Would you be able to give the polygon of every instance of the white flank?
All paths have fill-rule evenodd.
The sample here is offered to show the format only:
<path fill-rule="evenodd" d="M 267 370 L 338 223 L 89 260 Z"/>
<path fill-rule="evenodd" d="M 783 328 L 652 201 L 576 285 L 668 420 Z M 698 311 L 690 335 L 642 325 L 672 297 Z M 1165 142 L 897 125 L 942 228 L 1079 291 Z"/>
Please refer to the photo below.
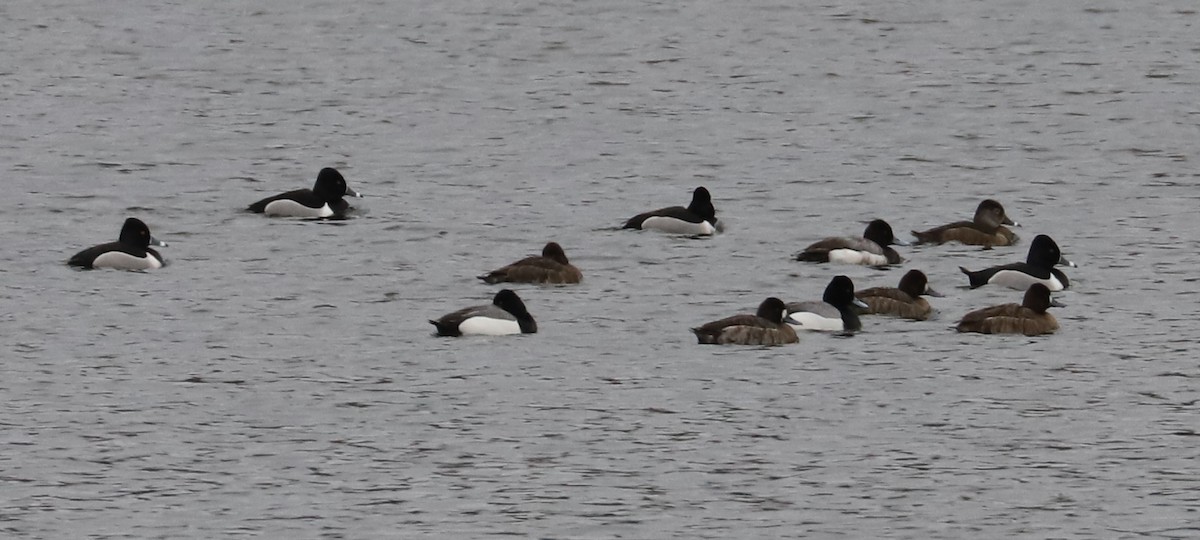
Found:
<path fill-rule="evenodd" d="M 267 204 L 264 209 L 264 214 L 269 216 L 290 217 L 317 218 L 323 218 L 332 216 L 333 212 L 327 203 L 320 208 L 310 208 L 294 201 L 285 199 L 273 201 Z"/>
<path fill-rule="evenodd" d="M 693 223 L 670 217 L 655 216 L 647 218 L 643 222 L 641 227 L 645 230 L 655 230 L 672 234 L 703 235 L 711 235 L 715 233 L 716 229 L 712 224 L 707 221 L 703 221 L 699 223 Z"/>
<path fill-rule="evenodd" d="M 161 262 L 152 255 L 148 253 L 145 257 L 140 258 L 118 251 L 111 251 L 102 254 L 94 259 L 93 264 L 93 268 L 110 268 L 124 270 L 140 270 L 157 269 L 162 267 Z"/>
<path fill-rule="evenodd" d="M 809 331 L 842 331 L 844 328 L 844 324 L 841 318 L 829 318 L 810 312 L 796 312 L 788 314 L 785 322 L 791 326 L 796 330 Z"/>
<path fill-rule="evenodd" d="M 516 320 L 499 319 L 477 316 L 468 318 L 459 324 L 459 331 L 464 335 L 480 335 L 495 336 L 521 333 L 520 326 Z"/>
<path fill-rule="evenodd" d="M 1062 291 L 1064 288 L 1059 279 L 1052 272 L 1049 279 L 1039 279 L 1023 272 L 1011 270 L 1004 270 L 994 274 L 988 283 L 1007 287 L 1018 290 L 1027 290 L 1033 283 L 1041 283 L 1045 285 L 1053 292 Z"/>
<path fill-rule="evenodd" d="M 885 256 L 857 250 L 849 249 L 834 249 L 829 252 L 829 261 L 834 263 L 881 266 L 889 264 Z"/>

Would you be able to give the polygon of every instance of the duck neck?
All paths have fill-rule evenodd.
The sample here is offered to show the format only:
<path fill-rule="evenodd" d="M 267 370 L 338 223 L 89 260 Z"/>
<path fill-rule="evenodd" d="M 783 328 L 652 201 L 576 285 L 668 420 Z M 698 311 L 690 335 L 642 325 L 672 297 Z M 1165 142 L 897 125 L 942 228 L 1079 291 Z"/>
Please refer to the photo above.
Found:
<path fill-rule="evenodd" d="M 847 305 L 837 307 L 843 322 L 844 331 L 851 332 L 855 332 L 861 330 L 862 324 L 860 319 L 853 306 Z"/>

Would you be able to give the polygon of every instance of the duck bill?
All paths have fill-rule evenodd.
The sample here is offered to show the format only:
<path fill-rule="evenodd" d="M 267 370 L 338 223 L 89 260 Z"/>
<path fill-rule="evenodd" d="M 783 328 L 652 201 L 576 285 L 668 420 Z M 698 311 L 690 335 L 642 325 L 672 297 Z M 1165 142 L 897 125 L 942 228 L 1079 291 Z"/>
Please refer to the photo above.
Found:
<path fill-rule="evenodd" d="M 943 294 L 936 290 L 927 287 L 926 292 L 925 290 L 925 295 L 933 297 L 944 297 L 944 294 Z"/>
<path fill-rule="evenodd" d="M 1006 217 L 1002 222 L 1003 225 L 1007 225 L 1015 227 L 1019 227 L 1020 225 L 1019 223 L 1012 220 Z"/>
<path fill-rule="evenodd" d="M 853 305 L 857 306 L 857 307 L 865 309 L 869 309 L 870 306 L 860 299 L 856 297 L 853 300 Z"/>
<path fill-rule="evenodd" d="M 1068 260 L 1064 257 L 1060 257 L 1060 259 L 1057 265 L 1071 267 L 1076 267 L 1075 263 L 1069 260 Z"/>
<path fill-rule="evenodd" d="M 1067 304 L 1065 304 L 1061 302 L 1056 299 L 1051 299 L 1050 306 L 1053 307 L 1067 307 Z"/>
<path fill-rule="evenodd" d="M 157 239 L 151 236 L 148 241 L 148 246 L 161 247 L 168 247 L 168 244 Z"/>
<path fill-rule="evenodd" d="M 348 187 L 347 187 L 345 191 L 345 195 L 348 196 L 352 197 L 361 198 L 363 197 L 361 193 L 357 192 L 352 189 Z"/>

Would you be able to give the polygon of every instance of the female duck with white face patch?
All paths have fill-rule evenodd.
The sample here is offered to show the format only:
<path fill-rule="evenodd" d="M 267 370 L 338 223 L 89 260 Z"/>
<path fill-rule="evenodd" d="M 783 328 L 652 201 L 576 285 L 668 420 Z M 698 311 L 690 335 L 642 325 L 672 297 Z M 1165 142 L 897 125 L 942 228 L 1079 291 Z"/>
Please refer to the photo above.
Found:
<path fill-rule="evenodd" d="M 249 211 L 275 217 L 328 218 L 343 219 L 351 208 L 343 197 L 360 197 L 362 196 L 348 187 L 346 181 L 338 171 L 332 168 L 324 168 L 320 172 L 312 189 L 298 189 L 263 199 L 248 206 Z"/>
<path fill-rule="evenodd" d="M 161 255 L 149 246 L 166 247 L 165 243 L 159 241 L 152 237 L 148 228 L 142 221 L 136 218 L 128 218 L 122 227 L 118 241 L 95 246 L 82 251 L 70 258 L 67 264 L 85 269 L 102 268 L 110 268 L 126 270 L 145 270 L 161 268 L 165 263 Z"/>
<path fill-rule="evenodd" d="M 718 231 L 716 212 L 709 193 L 705 187 L 698 187 L 694 189 L 692 201 L 687 208 L 676 206 L 668 207 L 639 214 L 628 220 L 623 228 L 628 229 L 654 230 L 672 234 L 697 235 L 711 235 Z"/>

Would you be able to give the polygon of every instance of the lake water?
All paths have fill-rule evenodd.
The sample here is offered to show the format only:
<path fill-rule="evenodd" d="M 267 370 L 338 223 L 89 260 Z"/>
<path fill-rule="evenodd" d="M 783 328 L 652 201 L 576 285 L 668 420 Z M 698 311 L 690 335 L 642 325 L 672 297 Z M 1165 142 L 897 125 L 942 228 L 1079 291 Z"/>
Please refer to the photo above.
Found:
<path fill-rule="evenodd" d="M 0 383 L 0 535 L 13 538 L 947 538 L 1200 538 L 1198 303 L 1200 160 L 1200 12 L 1192 1 L 736 2 L 120 2 L 10 0 L 0 5 L 0 167 L 4 172 L 0 225 L 6 239 L 0 336 L 5 368 Z M 926 323 L 869 317 L 856 336 L 804 335 L 799 345 L 775 348 L 697 346 L 688 327 L 753 308 L 768 295 L 791 301 L 817 298 L 833 274 L 846 273 L 860 286 L 894 285 L 908 268 L 921 268 L 947 297 L 931 299 L 939 314 Z M 1074 262 L 1056 336 L 960 336 L 951 327 L 969 309 L 1019 300 L 1019 291 L 968 288 L 959 270 L 1022 260 L 1031 238 L 1050 233 Z M 1021 245 L 987 251 L 956 245 L 900 248 L 909 262 L 891 270 L 797 263 L 791 256 L 819 237 L 858 233 L 872 217 L 888 219 L 901 234 L 969 216 L 989 196 L 1020 222 Z M 557 240 L 586 275 L 579 287 L 515 286 L 539 324 L 539 334 L 504 338 L 436 339 L 426 319 L 489 300 L 497 289 L 473 277 L 538 250 Z M 272 220 L 240 210 L 263 196 L 309 185 L 322 166 L 337 166 L 363 198 L 357 218 L 338 222 Z M 127 215 L 147 221 L 171 264 L 156 272 L 74 271 L 63 262 L 83 247 L 113 240 Z M 709 187 L 727 230 L 714 238 L 694 239 L 618 230 L 624 219 L 643 210 L 686 202 L 697 184 Z"/>

